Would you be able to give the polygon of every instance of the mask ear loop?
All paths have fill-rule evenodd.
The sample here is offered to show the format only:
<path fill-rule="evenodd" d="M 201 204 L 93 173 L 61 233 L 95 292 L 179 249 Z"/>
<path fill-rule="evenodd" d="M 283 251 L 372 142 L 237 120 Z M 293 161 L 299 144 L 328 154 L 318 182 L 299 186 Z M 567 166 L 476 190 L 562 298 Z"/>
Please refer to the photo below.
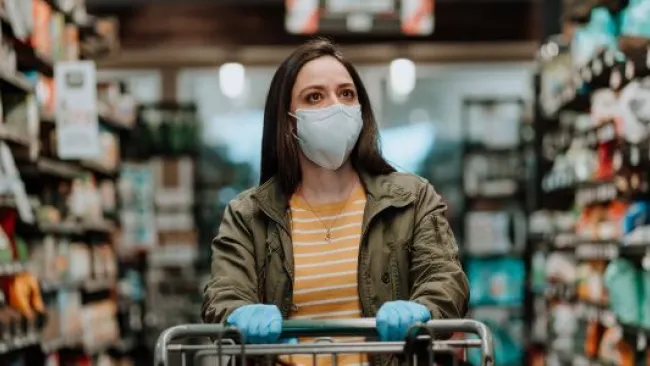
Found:
<path fill-rule="evenodd" d="M 288 115 L 296 120 L 296 128 L 293 128 L 291 131 L 290 135 L 296 139 L 297 140 L 301 140 L 298 136 L 296 132 L 297 128 L 297 123 L 298 119 L 297 115 L 296 115 L 291 112 L 287 112 Z"/>

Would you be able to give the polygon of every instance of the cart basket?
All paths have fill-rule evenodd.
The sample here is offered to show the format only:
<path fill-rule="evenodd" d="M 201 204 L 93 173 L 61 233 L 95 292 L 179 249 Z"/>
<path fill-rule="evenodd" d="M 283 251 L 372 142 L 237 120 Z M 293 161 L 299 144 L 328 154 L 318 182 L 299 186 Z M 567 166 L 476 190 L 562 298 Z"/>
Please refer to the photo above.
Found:
<path fill-rule="evenodd" d="M 491 333 L 486 325 L 476 320 L 464 319 L 433 320 L 415 325 L 408 331 L 405 340 L 400 342 L 384 342 L 376 341 L 377 335 L 375 318 L 363 318 L 361 319 L 316 321 L 300 320 L 288 320 L 283 322 L 281 338 L 317 337 L 316 341 L 308 343 L 290 344 L 246 344 L 239 329 L 221 324 L 190 324 L 174 326 L 163 331 L 158 338 L 154 353 L 154 366 L 171 366 L 169 358 L 171 352 L 180 353 L 185 366 L 185 353 L 194 352 L 195 359 L 209 355 L 217 357 L 217 366 L 226 358 L 233 357 L 241 358 L 243 366 L 247 357 L 276 356 L 297 354 L 304 355 L 340 354 L 365 353 L 375 355 L 385 354 L 405 356 L 407 360 L 413 361 L 417 356 L 417 363 L 433 364 L 433 354 L 450 353 L 456 349 L 481 348 L 481 366 L 494 366 L 493 342 Z M 451 333 L 475 334 L 479 339 L 462 339 L 440 340 L 435 339 L 435 334 L 448 334 Z M 179 344 L 174 341 L 200 337 L 214 340 L 210 344 L 196 345 Z M 330 337 L 363 337 L 368 340 L 362 342 L 332 342 Z"/>

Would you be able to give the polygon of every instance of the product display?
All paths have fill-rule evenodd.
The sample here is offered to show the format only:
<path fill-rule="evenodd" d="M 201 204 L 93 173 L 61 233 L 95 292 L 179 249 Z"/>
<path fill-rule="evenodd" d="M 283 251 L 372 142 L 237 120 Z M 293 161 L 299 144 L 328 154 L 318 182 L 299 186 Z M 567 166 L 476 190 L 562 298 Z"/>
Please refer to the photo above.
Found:
<path fill-rule="evenodd" d="M 0 0 L 0 365 L 99 366 L 150 365 L 155 341 L 164 328 L 187 323 L 201 323 L 202 292 L 210 276 L 213 239 L 227 205 L 241 192 L 257 184 L 261 166 L 259 143 L 270 116 L 264 110 L 275 61 L 296 40 L 268 33 L 245 44 L 229 34 L 202 39 L 200 31 L 231 30 L 238 21 L 202 14 L 202 4 L 114 4 L 75 0 Z M 556 25 L 562 29 L 539 46 L 538 65 L 457 66 L 461 72 L 439 73 L 420 63 L 446 59 L 448 33 L 465 42 L 468 35 L 450 31 L 451 20 L 434 37 L 415 41 L 405 34 L 385 39 L 378 36 L 375 57 L 359 51 L 362 38 L 335 35 L 354 58 L 379 61 L 385 57 L 412 57 L 413 64 L 403 59 L 387 68 L 359 65 L 367 90 L 356 89 L 359 99 L 372 98 L 383 155 L 398 170 L 416 173 L 432 183 L 445 206 L 470 288 L 468 318 L 484 322 L 494 335 L 495 365 L 650 365 L 650 109 L 650 0 L 566 0 Z M 276 111 L 293 123 L 296 146 L 311 162 L 330 170 L 337 170 L 354 150 L 354 141 L 369 128 L 367 106 L 326 103 L 315 109 L 292 109 L 288 104 Z M 508 23 L 489 17 L 499 34 L 480 36 L 494 61 L 521 51 L 519 46 L 497 54 L 495 40 L 521 41 L 548 31 L 553 29 L 549 2 L 541 1 L 527 22 L 513 15 Z M 267 303 L 238 308 L 227 320 L 241 326 L 250 343 L 264 343 L 278 337 L 279 312 Z M 404 325 L 414 319 L 425 321 L 431 314 L 421 304 L 393 301 L 375 306 L 380 338 L 399 342 Z M 415 66 L 411 81 L 392 75 L 399 64 Z M 403 81 L 414 89 L 397 99 L 387 90 Z M 146 43 L 169 46 L 170 59 L 152 60 L 159 50 Z M 347 24 L 361 29 L 364 11 L 354 11 Z M 267 25 L 265 15 L 243 19 L 241 24 Z M 508 14 L 528 4 L 498 4 Z M 417 3 L 429 5 L 421 1 L 397 1 L 406 12 Z M 365 8 L 367 2 L 338 2 L 338 6 Z M 227 59 L 233 73 L 212 68 Z M 478 350 L 470 350 L 467 363 L 478 364 Z M 525 39 L 514 33 L 516 26 L 526 30 Z M 230 87 L 243 91 L 239 97 L 227 92 Z M 165 19 L 173 7 L 179 18 Z M 129 50 L 114 58 L 121 44 Z M 486 11 L 497 7 L 494 0 L 485 5 Z M 371 220 L 389 220 L 383 213 Z M 441 14 L 451 5 L 440 3 Z M 535 72 L 533 89 L 528 77 Z"/>
<path fill-rule="evenodd" d="M 470 317 L 483 321 L 489 326 L 495 337 L 497 364 L 509 365 L 520 364 L 524 359 L 525 344 L 522 336 L 528 326 L 523 316 L 527 302 L 526 287 L 527 277 L 525 251 L 528 240 L 527 193 L 533 184 L 530 174 L 531 163 L 526 159 L 530 141 L 527 132 L 530 127 L 525 122 L 525 102 L 517 97 L 496 97 L 492 99 L 467 99 L 464 103 L 464 117 L 463 124 L 465 135 L 463 154 L 462 177 L 464 196 L 462 211 L 464 217 L 459 236 L 463 239 L 460 248 L 470 287 Z M 475 363 L 479 354 L 470 351 L 470 361 Z"/>
<path fill-rule="evenodd" d="M 522 305 L 524 297 L 524 290 L 525 270 L 523 261 L 518 259 L 502 258 L 493 259 L 468 259 L 466 266 L 466 270 L 472 293 L 470 301 L 470 305 L 478 306 L 483 305 L 500 305 L 514 307 Z"/>
<path fill-rule="evenodd" d="M 129 350 L 116 352 L 123 334 L 129 334 L 129 322 L 121 326 L 117 295 L 121 274 L 116 245 L 119 211 L 115 177 L 121 163 L 120 137 L 132 127 L 136 114 L 135 100 L 115 82 L 98 84 L 98 129 L 101 159 L 77 158 L 63 161 L 56 148 L 59 131 L 56 121 L 59 96 L 55 88 L 54 68 L 56 63 L 66 61 L 71 64 L 96 57 L 98 53 L 89 51 L 89 37 L 98 40 L 98 34 L 91 29 L 100 20 L 87 16 L 84 1 L 34 0 L 0 0 L 0 138 L 1 173 L 0 250 L 0 365 L 111 365 L 130 357 Z M 80 145 L 87 141 L 82 138 L 77 140 Z M 106 28 L 108 37 L 112 29 Z"/>
<path fill-rule="evenodd" d="M 531 217 L 529 231 L 535 236 L 534 274 L 534 290 L 544 306 L 536 306 L 534 312 L 538 329 L 545 318 L 549 332 L 536 331 L 536 339 L 546 344 L 546 364 L 555 365 L 574 361 L 590 364 L 645 365 L 647 361 L 646 339 L 650 332 L 646 318 L 650 304 L 646 299 L 650 252 L 647 169 L 650 163 L 650 131 L 647 124 L 646 105 L 650 98 L 645 89 L 650 73 L 646 63 L 650 25 L 647 16 L 650 2 L 641 0 L 627 2 L 615 1 L 588 6 L 589 16 L 571 22 L 576 28 L 569 50 L 563 49 L 555 56 L 541 58 L 541 82 L 553 80 L 555 88 L 539 94 L 540 104 L 555 108 L 543 108 L 536 122 L 536 132 L 544 147 L 540 165 L 548 168 L 542 171 L 542 195 L 539 209 Z M 562 74 L 558 73 L 560 62 L 564 63 Z"/>
<path fill-rule="evenodd" d="M 524 328 L 524 322 L 522 318 L 505 313 L 485 310 L 485 311 L 473 313 L 473 318 L 486 324 L 493 333 L 493 339 L 496 358 L 495 364 L 502 365 L 513 365 L 520 364 L 523 358 L 526 345 L 523 338 Z M 477 350 L 470 350 L 468 359 L 472 365 L 480 364 L 480 352 Z"/>

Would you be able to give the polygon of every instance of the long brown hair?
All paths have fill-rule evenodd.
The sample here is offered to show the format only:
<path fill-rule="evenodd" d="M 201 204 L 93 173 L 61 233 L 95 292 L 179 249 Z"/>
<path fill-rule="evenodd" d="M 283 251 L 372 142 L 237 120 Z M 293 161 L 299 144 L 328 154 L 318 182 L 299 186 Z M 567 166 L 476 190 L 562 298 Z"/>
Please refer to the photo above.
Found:
<path fill-rule="evenodd" d="M 295 140 L 292 122 L 288 113 L 290 108 L 292 91 L 297 75 L 303 66 L 310 61 L 325 56 L 335 57 L 347 70 L 355 85 L 359 102 L 362 110 L 363 126 L 358 140 L 350 156 L 351 161 L 357 170 L 362 170 L 371 175 L 378 175 L 391 173 L 396 170 L 383 158 L 380 151 L 378 129 L 367 92 L 356 69 L 343 57 L 340 51 L 333 43 L 326 39 L 319 38 L 301 45 L 282 63 L 275 73 L 270 86 L 265 106 L 261 158 L 261 170 L 260 185 L 276 175 L 284 194 L 290 195 L 294 192 L 301 180 L 301 170 L 299 162 L 299 146 Z"/>

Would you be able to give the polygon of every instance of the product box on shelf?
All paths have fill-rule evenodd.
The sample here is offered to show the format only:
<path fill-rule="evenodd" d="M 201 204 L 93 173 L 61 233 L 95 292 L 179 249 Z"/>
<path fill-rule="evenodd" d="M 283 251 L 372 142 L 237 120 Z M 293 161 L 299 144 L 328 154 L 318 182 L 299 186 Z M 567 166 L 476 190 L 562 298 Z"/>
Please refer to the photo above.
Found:
<path fill-rule="evenodd" d="M 63 31 L 63 48 L 64 53 L 62 59 L 66 61 L 74 61 L 79 59 L 80 57 L 79 30 L 75 25 L 71 24 L 66 24 Z"/>
<path fill-rule="evenodd" d="M 153 210 L 149 211 L 123 211 L 120 212 L 121 233 L 122 237 L 118 244 L 118 250 L 123 253 L 131 253 L 135 251 L 150 249 L 158 245 L 158 233 L 155 221 L 155 214 Z"/>
<path fill-rule="evenodd" d="M 102 18 L 96 19 L 96 25 L 95 25 L 97 32 L 101 35 L 103 42 L 105 42 L 108 49 L 109 53 L 113 53 L 119 51 L 120 47 L 119 36 L 119 21 L 115 18 L 111 17 Z"/>
<path fill-rule="evenodd" d="M 119 137 L 112 133 L 103 129 L 100 133 L 101 157 L 98 162 L 103 167 L 109 170 L 113 171 L 117 168 L 120 161 Z"/>
<path fill-rule="evenodd" d="M 35 88 L 36 103 L 37 103 L 39 111 L 39 115 L 43 115 L 54 116 L 54 111 L 55 94 L 54 91 L 54 82 L 53 78 L 44 75 L 37 71 L 29 71 L 24 73 L 25 76 Z"/>
<path fill-rule="evenodd" d="M 117 196 L 116 192 L 115 183 L 111 180 L 102 180 L 99 185 L 99 191 L 101 198 L 102 209 L 105 215 L 109 215 L 114 217 L 117 212 Z"/>
<path fill-rule="evenodd" d="M 31 0 L 32 4 L 33 20 L 32 38 L 31 42 L 36 51 L 42 55 L 45 55 L 50 58 L 52 54 L 52 33 L 51 24 L 53 12 L 51 7 L 43 0 Z"/>
<path fill-rule="evenodd" d="M 95 180 L 92 176 L 89 175 L 73 180 L 72 192 L 69 198 L 70 213 L 72 216 L 80 221 L 97 223 L 103 221 L 103 213 L 100 193 Z"/>
<path fill-rule="evenodd" d="M 198 258 L 198 245 L 191 246 L 175 243 L 173 244 L 167 244 L 166 246 L 162 246 L 148 254 L 148 264 L 152 267 L 170 267 L 183 268 L 192 267 Z"/>
<path fill-rule="evenodd" d="M 119 338 L 119 328 L 116 317 L 117 310 L 115 302 L 110 300 L 95 302 L 89 305 L 84 305 L 82 313 L 83 343 L 87 349 L 95 349 L 102 348 L 114 344 Z"/>
<path fill-rule="evenodd" d="M 4 92 L 2 95 L 2 100 L 4 119 L 3 127 L 6 132 L 17 138 L 26 142 L 35 141 L 39 133 L 38 105 L 35 97 L 32 94 L 26 97 L 21 93 L 12 93 Z"/>
<path fill-rule="evenodd" d="M 93 245 L 92 250 L 93 265 L 92 278 L 100 280 L 105 280 L 113 282 L 116 279 L 117 275 L 116 259 L 111 246 L 109 243 L 101 245 Z"/>
<path fill-rule="evenodd" d="M 32 6 L 33 0 L 5 0 L 5 6 L 6 14 L 11 25 L 13 35 L 17 38 L 24 41 L 28 39 L 29 35 L 34 27 L 33 11 Z"/>
<path fill-rule="evenodd" d="M 83 324 L 80 315 L 83 309 L 81 295 L 78 291 L 69 291 L 62 289 L 58 291 L 57 298 L 57 308 L 59 316 L 58 323 L 58 332 L 54 331 L 52 332 L 57 334 L 57 338 L 62 339 L 79 339 L 83 329 Z"/>
<path fill-rule="evenodd" d="M 60 282 L 62 273 L 65 269 L 65 262 L 60 258 L 57 239 L 53 235 L 49 235 L 44 238 L 43 239 L 42 243 L 37 243 L 37 245 L 33 245 L 30 251 L 30 257 L 29 261 L 33 266 L 34 273 L 38 278 L 45 279 L 55 283 Z"/>
<path fill-rule="evenodd" d="M 64 15 L 58 12 L 54 12 L 50 23 L 51 43 L 51 57 L 53 61 L 58 61 L 63 59 L 65 55 L 65 50 L 64 35 L 66 24 Z"/>
<path fill-rule="evenodd" d="M 185 157 L 179 158 L 158 158 L 153 160 L 152 163 L 154 169 L 156 182 L 155 187 L 155 202 L 157 207 L 167 207 L 174 210 L 180 210 L 190 207 L 194 204 L 194 162 L 191 158 Z"/>
<path fill-rule="evenodd" d="M 135 99 L 132 95 L 126 94 L 122 92 L 122 86 L 120 82 L 114 82 L 101 82 L 98 86 L 98 94 L 100 114 L 112 119 L 114 123 L 127 127 L 131 127 L 135 123 L 137 115 L 137 107 Z"/>
<path fill-rule="evenodd" d="M 3 38 L 0 38 L 0 62 L 0 72 L 4 73 L 8 75 L 12 75 L 16 74 L 17 70 L 17 62 L 16 53 L 10 42 Z M 2 36 L 3 32 L 0 28 L 0 36 Z"/>
<path fill-rule="evenodd" d="M 174 231 L 165 229 L 160 231 L 158 235 L 159 237 L 159 245 L 162 246 L 178 245 L 189 246 L 198 246 L 198 232 L 195 230 L 178 230 Z"/>
<path fill-rule="evenodd" d="M 469 211 L 465 217 L 465 248 L 469 254 L 476 255 L 489 255 L 522 253 L 526 242 L 526 218 L 522 212 L 518 211 Z"/>
<path fill-rule="evenodd" d="M 103 170 L 114 172 L 118 167 L 120 160 L 119 137 L 113 133 L 104 128 L 100 128 L 99 136 L 100 150 L 99 158 L 93 159 L 89 159 L 88 162 L 99 166 Z"/>
<path fill-rule="evenodd" d="M 123 210 L 134 211 L 145 211 L 154 210 L 154 202 L 155 180 L 153 167 L 149 164 L 143 164 L 125 163 L 121 165 L 121 171 L 117 186 L 120 200 L 120 204 Z"/>
<path fill-rule="evenodd" d="M 189 211 L 171 212 L 159 212 L 156 213 L 156 226 L 159 232 L 159 245 L 163 246 L 170 245 L 185 245 L 194 246 L 198 245 L 198 234 L 194 220 L 193 212 Z"/>
<path fill-rule="evenodd" d="M 194 215 L 192 211 L 173 211 L 160 211 L 156 212 L 156 224 L 161 231 L 186 231 L 195 229 Z"/>
<path fill-rule="evenodd" d="M 92 262 L 91 253 L 87 245 L 80 243 L 74 243 L 70 245 L 68 254 L 70 266 L 68 268 L 66 282 L 71 283 L 80 283 L 87 279 L 91 278 L 92 270 Z"/>

